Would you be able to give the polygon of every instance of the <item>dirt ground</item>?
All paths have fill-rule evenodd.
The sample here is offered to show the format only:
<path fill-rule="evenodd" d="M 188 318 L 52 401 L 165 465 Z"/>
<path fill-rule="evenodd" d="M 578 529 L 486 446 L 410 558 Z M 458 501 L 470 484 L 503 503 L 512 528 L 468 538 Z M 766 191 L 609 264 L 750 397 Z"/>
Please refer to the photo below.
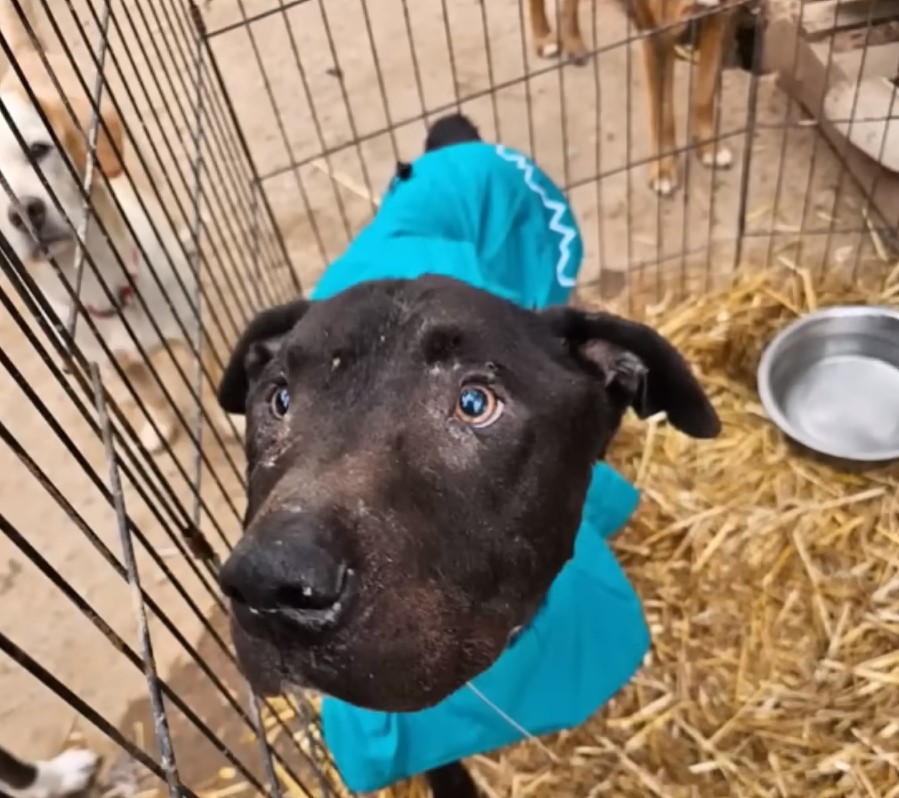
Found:
<path fill-rule="evenodd" d="M 557 69 L 529 53 L 518 0 L 415 0 L 327 0 L 307 0 L 278 13 L 276 0 L 209 0 L 201 10 L 231 103 L 218 91 L 208 56 L 204 54 L 202 107 L 197 113 L 193 85 L 195 48 L 186 14 L 175 0 L 127 0 L 118 6 L 110 51 L 113 94 L 121 99 L 137 145 L 172 201 L 173 212 L 190 222 L 191 156 L 200 119 L 207 283 L 214 287 L 210 314 L 220 314 L 222 336 L 232 340 L 252 308 L 294 292 L 283 252 L 306 286 L 367 219 L 397 160 L 414 157 L 423 139 L 422 103 L 432 111 L 453 106 L 460 95 L 485 136 L 528 151 L 569 191 L 586 241 L 583 285 L 602 285 L 608 295 L 634 288 L 636 274 L 663 290 L 698 272 L 711 283 L 733 270 L 740 215 L 746 220 L 742 256 L 750 264 L 774 258 L 865 264 L 872 254 L 859 217 L 863 203 L 830 151 L 776 88 L 772 79 L 729 68 L 724 74 L 721 130 L 735 153 L 733 169 L 712 175 L 690 157 L 682 159 L 688 186 L 672 199 L 659 200 L 647 188 L 642 62 L 637 42 L 622 46 L 628 24 L 612 0 L 582 4 L 582 26 L 597 54 L 586 66 Z M 145 678 L 6 537 L 0 539 L 0 630 L 128 736 L 150 747 Z M 102 446 L 12 318 L 0 316 L 0 346 L 72 441 L 68 450 L 6 372 L 0 390 L 3 423 L 100 540 L 121 558 L 115 516 L 100 491 L 108 479 Z M 129 645 L 138 646 L 130 590 L 11 449 L 0 449 L 3 515 Z M 212 670 L 244 701 L 243 683 L 202 622 L 216 605 L 210 578 L 180 554 L 153 507 L 128 484 L 127 513 L 160 555 L 158 564 L 141 555 L 143 585 L 174 629 L 210 658 Z M 75 725 L 91 744 L 110 754 L 111 743 L 22 667 L 0 656 L 0 743 L 30 756 L 57 751 Z M 258 768 L 252 738 L 155 613 L 150 624 L 158 670 L 204 720 Z M 204 530 L 221 550 L 238 536 L 243 499 L 239 447 L 208 444 L 203 469 Z M 160 455 L 154 483 L 190 510 L 193 451 L 183 434 L 173 457 Z M 186 782 L 201 787 L 226 761 L 214 751 L 199 756 L 197 735 L 182 718 L 172 720 Z M 680 136 L 685 141 L 690 66 L 680 61 L 677 75 Z M 61 11 L 60 24 L 79 61 L 88 62 L 74 20 Z M 231 118 L 232 104 L 262 184 L 255 187 Z M 97 28 L 83 2 L 74 5 L 93 42 Z M 177 539 L 176 511 L 159 513 Z M 747 109 L 751 91 L 757 91 L 754 124 Z M 272 229 L 262 198 L 267 198 L 278 226 Z M 274 10 L 248 27 L 240 21 Z M 89 474 L 76 462 L 73 452 L 87 459 Z M 196 607 L 179 594 L 181 583 Z M 174 41 L 180 53 L 166 54 Z"/>

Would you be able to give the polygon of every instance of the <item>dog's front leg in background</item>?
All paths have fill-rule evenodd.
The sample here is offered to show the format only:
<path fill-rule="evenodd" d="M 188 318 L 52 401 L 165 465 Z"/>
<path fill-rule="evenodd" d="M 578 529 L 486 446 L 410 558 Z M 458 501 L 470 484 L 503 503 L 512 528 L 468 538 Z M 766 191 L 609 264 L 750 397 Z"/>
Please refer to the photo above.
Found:
<path fill-rule="evenodd" d="M 722 64 L 724 42 L 729 40 L 734 15 L 731 10 L 723 9 L 703 19 L 700 28 L 698 47 L 699 57 L 697 81 L 694 94 L 693 115 L 693 136 L 703 164 L 711 168 L 728 168 L 732 162 L 732 154 L 729 148 L 716 140 L 717 133 L 715 121 L 716 111 L 716 99 Z"/>
<path fill-rule="evenodd" d="M 562 5 L 560 23 L 560 41 L 562 50 L 576 65 L 582 65 L 586 63 L 587 48 L 581 33 L 579 19 L 579 0 L 562 0 Z"/>
<path fill-rule="evenodd" d="M 530 23 L 534 50 L 540 57 L 549 58 L 565 53 L 577 65 L 585 64 L 587 49 L 581 34 L 578 13 L 579 0 L 560 0 L 559 35 L 555 35 L 546 14 L 545 0 L 529 0 Z"/>
<path fill-rule="evenodd" d="M 674 104 L 674 47 L 670 32 L 651 33 L 643 39 L 643 52 L 647 86 L 648 112 L 651 143 L 654 159 L 651 165 L 650 185 L 659 194 L 665 196 L 672 194 L 678 185 L 677 159 L 674 151 L 676 146 Z M 638 13 L 638 25 L 641 30 L 649 30 L 655 25 L 651 17 L 642 21 Z M 638 1 L 638 7 L 644 4 Z"/>
<path fill-rule="evenodd" d="M 546 15 L 545 0 L 529 0 L 529 7 L 532 37 L 533 46 L 536 53 L 540 56 L 546 58 L 554 57 L 559 54 L 559 43 L 553 32 Z"/>

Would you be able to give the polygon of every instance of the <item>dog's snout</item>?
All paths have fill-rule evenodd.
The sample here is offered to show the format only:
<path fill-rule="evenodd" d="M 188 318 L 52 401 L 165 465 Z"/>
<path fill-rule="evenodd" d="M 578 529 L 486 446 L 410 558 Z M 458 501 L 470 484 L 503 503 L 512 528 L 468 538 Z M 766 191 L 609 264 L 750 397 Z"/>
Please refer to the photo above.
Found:
<path fill-rule="evenodd" d="M 10 208 L 8 212 L 8 218 L 13 227 L 18 230 L 26 230 L 29 225 L 34 232 L 39 232 L 45 223 L 47 214 L 46 204 L 41 198 L 29 197 L 21 197 L 19 203 Z"/>
<path fill-rule="evenodd" d="M 301 626 L 314 627 L 334 618 L 341 608 L 341 600 L 346 592 L 351 572 L 345 561 L 325 544 L 323 536 L 307 523 L 295 517 L 282 517 L 267 522 L 257 536 L 245 538 L 236 548 L 220 572 L 220 583 L 224 593 L 233 603 L 256 615 L 278 615 Z"/>

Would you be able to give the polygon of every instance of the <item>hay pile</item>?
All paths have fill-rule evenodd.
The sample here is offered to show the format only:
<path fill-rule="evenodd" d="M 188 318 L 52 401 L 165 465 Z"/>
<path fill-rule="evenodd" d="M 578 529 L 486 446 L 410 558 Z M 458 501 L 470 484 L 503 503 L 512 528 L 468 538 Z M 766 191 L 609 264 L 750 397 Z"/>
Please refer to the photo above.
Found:
<path fill-rule="evenodd" d="M 899 273 L 876 286 L 817 285 L 796 271 L 752 275 L 726 290 L 659 311 L 647 319 L 680 347 L 708 387 L 725 426 L 721 438 L 711 442 L 694 442 L 670 430 L 661 420 L 627 423 L 613 452 L 613 464 L 643 489 L 643 500 L 635 519 L 613 544 L 643 603 L 653 637 L 653 648 L 638 676 L 597 716 L 581 728 L 545 741 L 562 763 L 555 763 L 532 742 L 471 761 L 472 769 L 486 795 L 517 798 L 549 796 L 772 797 L 899 796 L 899 469 L 887 468 L 849 474 L 796 453 L 764 418 L 755 393 L 755 368 L 762 348 L 773 332 L 807 309 L 831 304 L 866 301 L 899 306 Z M 378 798 L 424 798 L 428 792 L 419 779 L 380 793 Z"/>

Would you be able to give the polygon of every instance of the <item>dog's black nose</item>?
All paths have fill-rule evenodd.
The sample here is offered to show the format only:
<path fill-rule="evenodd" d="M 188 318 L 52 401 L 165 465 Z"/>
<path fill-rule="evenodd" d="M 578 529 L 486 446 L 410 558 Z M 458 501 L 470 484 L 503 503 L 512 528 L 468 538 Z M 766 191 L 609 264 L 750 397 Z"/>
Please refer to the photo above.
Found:
<path fill-rule="evenodd" d="M 13 227 L 18 230 L 26 230 L 29 223 L 33 231 L 39 232 L 43 226 L 46 219 L 46 204 L 41 198 L 27 196 L 20 199 L 18 204 L 9 209 L 8 218 Z"/>
<path fill-rule="evenodd" d="M 316 628 L 334 619 L 341 608 L 341 600 L 347 590 L 350 571 L 344 561 L 323 544 L 324 536 L 292 515 L 269 520 L 253 537 L 246 537 L 237 545 L 220 572 L 219 581 L 225 595 L 242 610 L 258 616 L 278 616 L 303 627 Z"/>

